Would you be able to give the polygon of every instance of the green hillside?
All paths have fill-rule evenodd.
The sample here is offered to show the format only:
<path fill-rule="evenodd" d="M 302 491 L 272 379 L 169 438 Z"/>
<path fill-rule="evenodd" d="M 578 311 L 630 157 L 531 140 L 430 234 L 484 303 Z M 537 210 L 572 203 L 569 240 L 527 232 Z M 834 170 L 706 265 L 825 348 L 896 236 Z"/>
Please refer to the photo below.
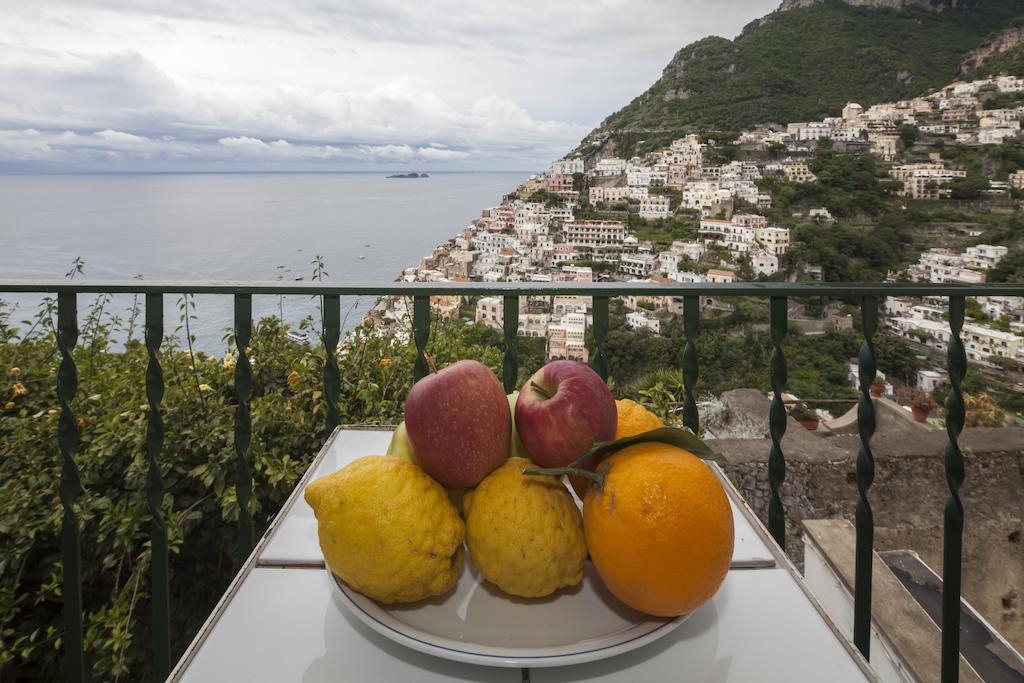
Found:
<path fill-rule="evenodd" d="M 1024 12 L 1021 0 L 995 0 L 938 12 L 917 8 L 898 10 L 851 7 L 837 0 L 827 0 L 813 6 L 775 12 L 747 27 L 734 41 L 712 36 L 685 47 L 676 54 L 659 79 L 646 92 L 606 119 L 578 148 L 589 156 L 611 142 L 620 154 L 642 153 L 685 131 L 732 131 L 766 121 L 791 122 L 838 114 L 845 103 L 853 100 L 865 105 L 919 95 L 955 79 L 964 56 Z"/>

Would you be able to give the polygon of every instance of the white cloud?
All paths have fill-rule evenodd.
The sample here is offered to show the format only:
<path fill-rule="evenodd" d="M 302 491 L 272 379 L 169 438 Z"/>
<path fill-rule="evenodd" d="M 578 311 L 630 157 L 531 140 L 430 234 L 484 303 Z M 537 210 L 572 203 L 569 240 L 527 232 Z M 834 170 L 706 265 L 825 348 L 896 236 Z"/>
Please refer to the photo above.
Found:
<path fill-rule="evenodd" d="M 134 135 L 129 133 L 107 129 L 102 131 L 95 132 L 93 135 L 109 143 L 116 144 L 129 144 L 134 145 L 148 143 L 149 139 L 143 136 Z"/>
<path fill-rule="evenodd" d="M 586 0 L 467 3 L 453 0 L 349 0 L 341 4 L 309 0 L 210 2 L 203 0 L 39 0 L 0 8 L 5 34 L 0 46 L 0 114 L 0 160 L 52 158 L 56 163 L 165 162 L 211 163 L 277 161 L 357 167 L 361 164 L 429 163 L 444 167 L 537 168 L 568 150 L 599 121 L 645 88 L 679 47 L 710 32 L 732 35 L 745 23 L 775 6 L 777 0 L 592 1 Z"/>

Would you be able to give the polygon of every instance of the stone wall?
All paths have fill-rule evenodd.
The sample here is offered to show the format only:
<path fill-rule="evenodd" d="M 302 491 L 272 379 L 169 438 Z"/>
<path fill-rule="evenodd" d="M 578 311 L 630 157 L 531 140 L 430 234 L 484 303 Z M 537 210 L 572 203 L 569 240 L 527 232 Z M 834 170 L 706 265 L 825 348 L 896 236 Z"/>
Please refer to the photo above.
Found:
<path fill-rule="evenodd" d="M 966 479 L 960 493 L 965 510 L 963 596 L 1020 651 L 1024 647 L 1024 463 L 1022 452 L 987 452 L 970 454 L 966 460 Z M 918 553 L 940 576 L 942 572 L 943 513 L 947 492 L 941 449 L 932 455 L 876 457 L 875 481 L 868 494 L 875 519 L 875 550 L 909 549 Z M 780 494 L 787 516 L 787 553 L 802 571 L 803 557 L 800 523 L 803 519 L 844 518 L 854 521 L 857 493 L 855 469 L 856 455 L 846 458 L 822 461 L 787 459 L 785 481 Z M 769 493 L 766 458 L 725 465 L 724 470 L 765 525 Z"/>

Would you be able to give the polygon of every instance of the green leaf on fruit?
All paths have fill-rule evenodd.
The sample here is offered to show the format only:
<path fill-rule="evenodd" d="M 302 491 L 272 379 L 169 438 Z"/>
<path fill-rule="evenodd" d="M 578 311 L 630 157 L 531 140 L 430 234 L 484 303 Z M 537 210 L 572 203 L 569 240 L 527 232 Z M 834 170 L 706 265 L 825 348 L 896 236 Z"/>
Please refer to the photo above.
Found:
<path fill-rule="evenodd" d="M 612 453 L 634 444 L 648 442 L 656 442 L 668 444 L 686 450 L 703 459 L 713 461 L 722 464 L 726 464 L 725 459 L 714 451 L 689 430 L 675 427 L 662 427 L 653 430 L 611 441 L 595 443 L 591 449 L 581 460 L 590 455 L 597 453 Z"/>

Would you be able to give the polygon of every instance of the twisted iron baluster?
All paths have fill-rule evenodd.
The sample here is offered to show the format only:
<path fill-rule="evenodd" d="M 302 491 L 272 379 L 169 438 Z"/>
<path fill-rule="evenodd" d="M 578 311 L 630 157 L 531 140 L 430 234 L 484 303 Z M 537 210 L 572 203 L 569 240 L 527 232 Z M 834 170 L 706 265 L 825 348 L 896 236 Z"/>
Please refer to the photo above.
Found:
<path fill-rule="evenodd" d="M 874 530 L 873 515 L 867 494 L 874 477 L 874 460 L 870 445 L 876 427 L 875 408 L 870 392 L 870 386 L 874 380 L 877 368 L 873 338 L 877 330 L 878 314 L 878 299 L 873 296 L 864 296 L 862 300 L 862 329 L 864 340 L 859 353 L 858 375 L 860 396 L 858 403 L 858 427 L 861 444 L 858 455 L 856 470 L 858 494 L 856 517 L 854 628 L 854 642 L 865 658 L 869 659 L 872 589 L 872 559 Z"/>
<path fill-rule="evenodd" d="M 155 673 L 160 680 L 166 678 L 170 671 L 170 625 L 168 534 L 162 514 L 164 485 L 158 460 L 164 441 L 164 425 L 160 407 L 164 392 L 164 377 L 158 356 L 164 332 L 163 323 L 163 295 L 146 293 L 145 324 L 145 343 L 148 354 L 148 363 L 146 373 L 146 390 L 149 407 L 146 439 L 147 475 L 147 501 L 150 514 L 151 560 L 150 576 L 151 582 Z"/>
<path fill-rule="evenodd" d="M 787 384 L 787 365 L 781 345 L 787 333 L 787 298 L 783 296 L 772 296 L 770 302 L 770 323 L 773 348 L 770 371 L 771 383 L 773 394 L 769 416 L 769 427 L 772 444 L 768 461 L 768 472 L 770 491 L 768 510 L 768 529 L 780 547 L 785 549 L 786 535 L 784 511 L 779 494 L 779 490 L 785 478 L 785 462 L 781 447 L 781 441 L 787 428 L 787 415 L 781 395 Z"/>
<path fill-rule="evenodd" d="M 606 340 L 609 324 L 608 320 L 609 306 L 609 300 L 607 296 L 594 296 L 593 301 L 593 320 L 595 340 L 595 352 L 591 362 L 591 366 L 601 378 L 607 381 L 609 373 L 606 351 Z"/>
<path fill-rule="evenodd" d="M 340 338 L 340 295 L 324 295 L 322 301 L 324 328 L 322 337 L 325 353 L 324 380 L 324 396 L 326 403 L 326 436 L 333 432 L 340 422 L 340 416 L 338 406 L 340 394 L 340 374 L 337 356 L 337 348 Z"/>
<path fill-rule="evenodd" d="M 417 355 L 414 364 L 414 382 L 418 381 L 427 375 L 430 371 L 429 365 L 426 359 L 425 350 L 429 339 L 430 325 L 430 305 L 428 296 L 415 296 L 413 310 L 413 325 L 414 339 L 417 351 Z"/>
<path fill-rule="evenodd" d="M 699 374 L 696 341 L 699 330 L 700 319 L 699 302 L 699 297 L 694 295 L 686 295 L 684 299 L 684 331 L 686 339 L 682 357 L 684 385 L 683 424 L 695 434 L 699 434 L 699 415 L 694 393 Z"/>
<path fill-rule="evenodd" d="M 251 439 L 251 417 L 249 405 L 252 377 L 251 365 L 248 356 L 251 335 L 252 297 L 247 294 L 235 294 L 234 299 L 234 329 L 238 358 L 234 372 L 235 391 L 238 404 L 235 414 L 235 427 L 234 442 L 236 457 L 236 479 L 235 484 L 236 498 L 239 509 L 239 537 L 237 549 L 237 558 L 240 566 L 244 563 L 254 544 L 254 534 L 252 518 L 249 508 L 249 502 L 252 490 L 252 477 L 247 455 Z"/>
<path fill-rule="evenodd" d="M 505 341 L 505 347 L 503 369 L 503 382 L 506 393 L 515 392 L 518 376 L 518 357 L 517 344 L 518 322 L 518 296 L 505 296 L 503 302 L 503 326 Z"/>
<path fill-rule="evenodd" d="M 65 678 L 69 681 L 85 681 L 83 641 L 80 536 L 74 504 L 81 491 L 81 479 L 74 457 L 79 445 L 79 429 L 71 404 L 78 387 L 78 375 L 72 352 L 78 340 L 77 311 L 77 295 L 72 292 L 60 292 L 58 296 L 58 309 L 57 344 L 61 357 L 57 378 L 57 396 L 60 407 L 58 423 L 58 442 L 62 457 L 62 470 L 59 488 L 63 511 L 61 531 L 61 552 L 63 572 L 62 590 L 63 594 L 64 632 L 62 638 L 65 660 Z"/>
<path fill-rule="evenodd" d="M 965 477 L 963 457 L 957 441 L 965 423 L 965 407 L 961 386 L 967 370 L 967 356 L 960 336 L 965 314 L 965 297 L 951 296 L 949 302 L 950 339 L 947 350 L 948 374 L 951 387 L 946 402 L 946 425 L 948 440 L 945 450 L 945 469 L 949 494 L 944 513 L 943 584 L 941 662 L 941 679 L 943 683 L 957 682 L 959 673 L 960 609 L 964 509 L 958 493 Z"/>

